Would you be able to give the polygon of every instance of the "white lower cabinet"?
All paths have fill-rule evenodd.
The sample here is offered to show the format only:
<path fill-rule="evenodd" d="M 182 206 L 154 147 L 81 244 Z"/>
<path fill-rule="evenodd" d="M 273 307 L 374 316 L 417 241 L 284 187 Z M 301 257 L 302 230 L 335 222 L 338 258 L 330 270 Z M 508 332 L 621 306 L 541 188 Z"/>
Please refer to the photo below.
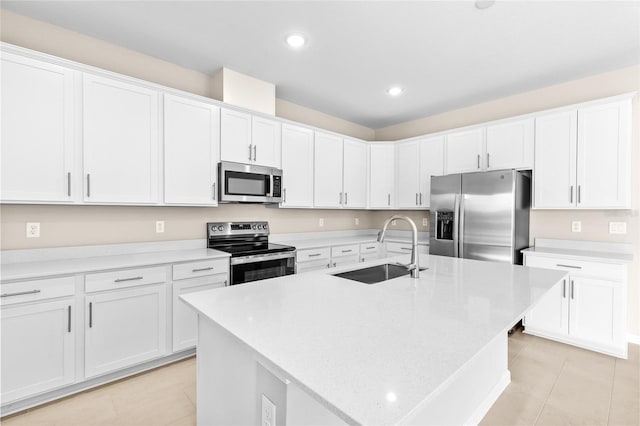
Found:
<path fill-rule="evenodd" d="M 174 282 L 172 292 L 172 304 L 173 312 L 172 323 L 173 327 L 172 348 L 173 352 L 195 347 L 197 340 L 197 313 L 180 299 L 181 295 L 222 287 L 228 285 L 228 274 L 218 274 L 204 277 L 187 279 Z"/>
<path fill-rule="evenodd" d="M 75 334 L 74 319 L 76 314 L 75 303 L 71 296 L 60 300 L 23 304 L 12 306 L 3 306 L 1 318 L 1 336 L 2 340 L 1 351 L 2 366 L 1 371 L 1 398 L 3 404 L 70 384 L 75 381 Z"/>
<path fill-rule="evenodd" d="M 625 358 L 627 357 L 626 323 L 627 297 L 626 265 L 617 265 L 571 261 L 559 258 L 525 256 L 525 266 L 564 270 L 570 272 L 566 279 L 547 293 L 534 308 L 527 312 L 525 319 L 525 332 L 557 340 L 585 348 Z"/>
<path fill-rule="evenodd" d="M 166 285 L 162 283 L 148 286 L 130 288 L 86 296 L 85 309 L 85 376 L 88 378 L 140 363 L 164 355 L 166 351 Z"/>

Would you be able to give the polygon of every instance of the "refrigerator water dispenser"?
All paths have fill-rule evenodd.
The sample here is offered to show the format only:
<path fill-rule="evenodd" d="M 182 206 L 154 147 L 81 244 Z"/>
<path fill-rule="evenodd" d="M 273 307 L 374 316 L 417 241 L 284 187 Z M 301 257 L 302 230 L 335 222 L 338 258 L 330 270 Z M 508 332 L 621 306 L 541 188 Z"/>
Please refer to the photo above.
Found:
<path fill-rule="evenodd" d="M 453 240 L 454 214 L 454 212 L 444 210 L 446 211 L 437 211 L 436 214 L 437 221 L 436 228 L 436 239 L 441 240 Z"/>

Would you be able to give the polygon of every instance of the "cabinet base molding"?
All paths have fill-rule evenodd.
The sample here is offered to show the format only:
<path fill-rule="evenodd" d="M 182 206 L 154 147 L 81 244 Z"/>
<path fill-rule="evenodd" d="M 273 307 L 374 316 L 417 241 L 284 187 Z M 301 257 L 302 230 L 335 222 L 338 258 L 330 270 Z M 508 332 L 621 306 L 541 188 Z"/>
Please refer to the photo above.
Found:
<path fill-rule="evenodd" d="M 197 353 L 194 347 L 171 355 L 153 360 L 104 375 L 80 382 L 54 390 L 13 402 L 0 406 L 0 415 L 2 417 L 13 414 L 59 399 L 66 397 L 134 375 L 193 356 Z"/>
<path fill-rule="evenodd" d="M 589 342 L 577 341 L 567 337 L 550 334 L 536 329 L 532 329 L 525 326 L 524 333 L 547 339 L 574 346 L 584 349 L 620 358 L 627 359 L 628 355 L 628 350 L 626 342 L 624 347 L 607 347 L 591 344 Z"/>

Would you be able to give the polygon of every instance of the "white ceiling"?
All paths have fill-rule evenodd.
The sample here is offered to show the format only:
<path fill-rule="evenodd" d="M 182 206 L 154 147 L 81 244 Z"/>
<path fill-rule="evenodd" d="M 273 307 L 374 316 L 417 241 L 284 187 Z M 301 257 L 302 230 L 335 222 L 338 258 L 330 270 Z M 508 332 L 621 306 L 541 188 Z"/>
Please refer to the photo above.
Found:
<path fill-rule="evenodd" d="M 640 2 L 586 1 L 497 1 L 493 8 L 477 10 L 472 1 L 412 2 L 396 1 L 317 1 L 313 2 L 181 1 L 3 1 L 1 7 L 210 74 L 223 66 L 276 84 L 278 97 L 373 128 L 377 128 L 609 70 L 640 63 Z M 285 47 L 284 38 L 292 30 L 308 35 L 309 45 L 298 52 Z M 405 94 L 392 99 L 384 92 L 393 83 L 406 87 Z"/>

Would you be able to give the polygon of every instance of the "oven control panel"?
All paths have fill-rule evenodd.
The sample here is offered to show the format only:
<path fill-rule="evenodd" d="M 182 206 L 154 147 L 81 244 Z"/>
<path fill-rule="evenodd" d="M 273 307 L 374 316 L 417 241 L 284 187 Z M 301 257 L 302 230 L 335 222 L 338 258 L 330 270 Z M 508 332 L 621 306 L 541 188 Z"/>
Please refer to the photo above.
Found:
<path fill-rule="evenodd" d="M 213 222 L 211 223 L 207 223 L 207 231 L 208 237 L 227 235 L 253 235 L 257 234 L 262 235 L 269 235 L 269 229 L 268 222 Z"/>

